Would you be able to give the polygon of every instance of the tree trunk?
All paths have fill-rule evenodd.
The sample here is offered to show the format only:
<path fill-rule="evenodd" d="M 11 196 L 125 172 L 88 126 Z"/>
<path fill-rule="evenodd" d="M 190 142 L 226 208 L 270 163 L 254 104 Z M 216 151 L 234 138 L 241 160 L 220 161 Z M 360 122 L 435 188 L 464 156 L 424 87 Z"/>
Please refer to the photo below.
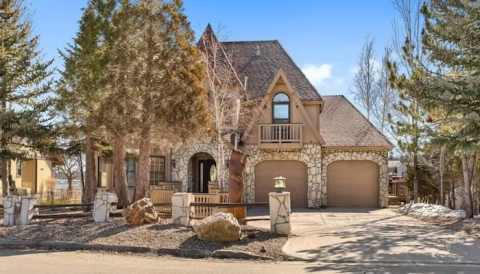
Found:
<path fill-rule="evenodd" d="M 85 198 L 85 182 L 83 166 L 83 161 L 81 151 L 78 156 L 79 160 L 80 172 L 80 177 L 82 189 L 82 197 L 81 199 L 82 203 L 86 203 Z"/>
<path fill-rule="evenodd" d="M 451 191 L 451 202 L 452 204 L 451 209 L 456 209 L 456 205 L 455 188 L 455 181 L 452 180 Z"/>
<path fill-rule="evenodd" d="M 8 166 L 7 159 L 5 159 L 1 161 L 1 170 L 2 188 L 2 196 L 5 197 L 9 195 L 9 191 L 8 172 Z"/>
<path fill-rule="evenodd" d="M 246 154 L 242 152 L 237 150 L 233 150 L 230 157 L 229 166 L 229 182 L 228 186 L 229 202 L 232 203 L 242 203 L 243 201 L 244 187 L 243 172 L 246 168 L 247 158 Z M 228 209 L 228 212 L 232 213 L 236 219 L 241 219 L 246 218 L 246 208 L 238 207 L 240 208 L 232 208 Z"/>
<path fill-rule="evenodd" d="M 418 157 L 416 151 L 414 154 L 414 167 L 413 165 L 414 172 L 414 176 L 413 180 L 414 186 L 414 203 L 418 203 L 418 196 L 419 180 L 418 175 L 419 177 L 418 170 Z"/>
<path fill-rule="evenodd" d="M 136 184 L 135 189 L 135 194 L 134 201 L 140 200 L 145 197 L 147 197 L 149 184 L 149 177 L 150 143 L 150 137 L 151 133 L 150 126 L 144 124 L 142 127 L 140 142 L 139 153 L 137 164 Z"/>
<path fill-rule="evenodd" d="M 94 157 L 91 157 L 91 153 L 93 150 L 92 139 L 91 134 L 86 134 L 86 143 L 85 147 L 86 163 L 85 179 L 83 195 L 82 200 L 85 203 L 89 204 L 93 202 L 94 192 L 93 185 L 96 185 L 96 183 L 93 179 L 94 175 L 91 174 L 95 172 Z M 88 211 L 90 207 L 88 207 L 84 210 Z"/>
<path fill-rule="evenodd" d="M 118 202 L 126 205 L 130 204 L 127 184 L 126 183 L 124 166 L 125 164 L 125 134 L 117 134 L 114 140 L 113 163 L 113 179 L 115 191 L 118 197 Z"/>
<path fill-rule="evenodd" d="M 440 152 L 440 204 L 443 206 L 445 206 L 444 199 L 444 168 L 445 152 L 445 148 L 446 147 L 442 146 Z"/>
<path fill-rule="evenodd" d="M 468 153 L 464 151 L 462 154 L 462 164 L 463 168 L 464 186 L 463 192 L 464 200 L 464 208 L 466 212 L 466 218 L 473 218 L 473 206 L 472 187 L 472 183 L 474 167 L 476 159 L 476 151 L 472 152 L 468 160 Z"/>

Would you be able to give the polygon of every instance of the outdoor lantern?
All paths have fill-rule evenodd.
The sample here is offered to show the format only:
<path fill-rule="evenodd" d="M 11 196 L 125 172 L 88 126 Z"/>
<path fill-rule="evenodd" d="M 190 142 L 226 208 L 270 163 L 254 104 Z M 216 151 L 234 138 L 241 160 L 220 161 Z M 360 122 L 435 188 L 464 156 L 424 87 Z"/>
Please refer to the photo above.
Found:
<path fill-rule="evenodd" d="M 275 188 L 276 188 L 278 193 L 282 193 L 283 191 L 286 187 L 286 178 L 282 177 L 283 176 L 279 176 L 275 178 L 274 177 L 275 183 Z"/>

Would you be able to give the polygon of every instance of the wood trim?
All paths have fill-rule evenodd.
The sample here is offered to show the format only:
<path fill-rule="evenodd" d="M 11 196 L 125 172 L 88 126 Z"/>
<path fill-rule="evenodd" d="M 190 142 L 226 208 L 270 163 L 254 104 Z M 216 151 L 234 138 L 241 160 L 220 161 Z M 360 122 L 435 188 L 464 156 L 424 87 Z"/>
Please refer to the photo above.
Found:
<path fill-rule="evenodd" d="M 270 85 L 259 107 L 264 109 L 265 104 L 271 99 L 270 94 L 279 78 L 282 77 L 287 87 L 288 91 L 291 95 L 290 97 L 298 106 L 307 123 L 313 131 L 315 135 L 322 146 L 326 144 L 324 140 L 321 136 L 319 130 L 314 125 L 312 121 L 304 109 L 303 104 L 299 99 L 294 90 L 290 84 L 285 74 L 281 68 L 280 68 L 277 73 Z M 251 131 L 255 123 L 254 122 L 258 119 L 258 115 L 252 121 L 245 132 L 244 136 L 242 137 L 242 141 L 246 141 L 245 140 Z M 259 112 L 262 113 L 264 112 Z"/>
<path fill-rule="evenodd" d="M 371 147 L 347 146 L 324 146 L 324 150 L 362 150 L 360 151 L 369 150 L 388 151 L 389 151 L 389 149 L 384 147 Z"/>

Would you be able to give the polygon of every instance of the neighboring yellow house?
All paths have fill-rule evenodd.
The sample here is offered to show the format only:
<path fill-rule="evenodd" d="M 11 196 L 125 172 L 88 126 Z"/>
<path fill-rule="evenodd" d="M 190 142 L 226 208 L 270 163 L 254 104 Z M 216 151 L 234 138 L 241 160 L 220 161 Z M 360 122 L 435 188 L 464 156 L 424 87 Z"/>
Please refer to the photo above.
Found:
<path fill-rule="evenodd" d="M 46 156 L 29 157 L 24 160 L 12 160 L 9 164 L 9 174 L 7 174 L 6 179 L 11 174 L 16 186 L 20 191 L 22 193 L 35 194 L 45 192 L 45 180 L 48 178 L 53 177 L 53 167 L 56 165 L 60 165 L 63 163 L 62 159 L 57 155 L 44 157 Z M 2 189 L 2 185 L 0 183 L 0 190 Z"/>

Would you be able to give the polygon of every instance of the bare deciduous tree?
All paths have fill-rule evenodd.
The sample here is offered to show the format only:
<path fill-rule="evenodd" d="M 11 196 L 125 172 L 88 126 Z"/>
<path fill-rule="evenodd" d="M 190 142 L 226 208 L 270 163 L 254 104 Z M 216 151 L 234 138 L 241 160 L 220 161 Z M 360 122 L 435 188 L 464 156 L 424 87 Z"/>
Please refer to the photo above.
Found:
<path fill-rule="evenodd" d="M 377 99 L 377 94 L 375 82 L 376 82 L 376 69 L 375 50 L 374 46 L 375 42 L 375 37 L 371 37 L 370 35 L 367 35 L 362 49 L 358 63 L 357 71 L 354 77 L 353 84 L 351 91 L 354 95 L 356 101 L 366 112 L 368 120 L 371 120 L 372 111 Z"/>

